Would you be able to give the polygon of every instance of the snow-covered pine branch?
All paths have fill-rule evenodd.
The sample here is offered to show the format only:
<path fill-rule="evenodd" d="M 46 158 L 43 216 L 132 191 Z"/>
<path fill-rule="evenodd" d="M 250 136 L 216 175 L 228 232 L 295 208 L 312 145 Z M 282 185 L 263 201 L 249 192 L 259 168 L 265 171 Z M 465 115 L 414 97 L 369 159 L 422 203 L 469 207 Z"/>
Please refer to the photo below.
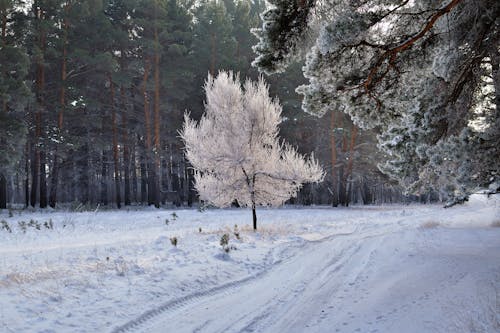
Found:
<path fill-rule="evenodd" d="M 313 156 L 307 158 L 301 155 L 292 147 L 279 141 L 279 125 L 282 121 L 280 103 L 269 97 L 268 88 L 262 77 L 256 83 L 248 79 L 241 88 L 239 75 L 228 72 L 220 72 L 216 78 L 209 76 L 205 85 L 206 97 L 206 111 L 199 122 L 194 121 L 186 114 L 181 136 L 185 144 L 186 156 L 195 170 L 195 185 L 201 199 L 220 207 L 227 207 L 236 199 L 241 206 L 252 207 L 254 218 L 254 229 L 256 229 L 255 207 L 259 205 L 279 206 L 290 198 L 295 196 L 305 182 L 320 182 L 324 176 L 324 172 Z"/>

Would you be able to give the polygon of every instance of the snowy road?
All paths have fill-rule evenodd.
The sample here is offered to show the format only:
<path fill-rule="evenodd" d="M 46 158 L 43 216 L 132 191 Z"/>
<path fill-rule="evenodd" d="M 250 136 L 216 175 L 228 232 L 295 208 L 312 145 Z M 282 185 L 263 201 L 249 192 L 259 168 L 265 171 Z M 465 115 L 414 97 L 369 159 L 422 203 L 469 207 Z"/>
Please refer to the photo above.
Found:
<path fill-rule="evenodd" d="M 140 325 L 133 321 L 129 331 L 152 332 L 390 332 L 500 332 L 500 233 L 485 229 L 463 230 L 459 229 L 421 228 L 406 230 L 390 228 L 386 230 L 368 228 L 351 234 L 331 236 L 321 241 L 309 243 L 300 248 L 290 248 L 289 258 L 274 266 L 261 276 L 241 284 L 196 297 L 176 306 L 168 308 Z"/>
<path fill-rule="evenodd" d="M 80 333 L 95 332 L 360 332 L 410 332 L 500 333 L 500 200 L 474 200 L 463 206 L 444 211 L 440 206 L 403 205 L 336 208 L 325 207 L 270 209 L 259 209 L 259 231 L 254 233 L 249 225 L 251 215 L 248 210 L 235 209 L 206 211 L 135 209 L 116 211 L 67 212 L 63 211 L 0 211 L 0 224 L 11 227 L 0 231 L 0 332 Z M 238 249 L 224 255 L 219 242 L 224 233 L 230 235 L 230 244 Z M 177 248 L 171 244 L 170 237 L 178 237 Z M 234 236 L 235 223 L 239 229 L 240 239 Z M 45 227 L 51 221 L 53 228 Z"/>

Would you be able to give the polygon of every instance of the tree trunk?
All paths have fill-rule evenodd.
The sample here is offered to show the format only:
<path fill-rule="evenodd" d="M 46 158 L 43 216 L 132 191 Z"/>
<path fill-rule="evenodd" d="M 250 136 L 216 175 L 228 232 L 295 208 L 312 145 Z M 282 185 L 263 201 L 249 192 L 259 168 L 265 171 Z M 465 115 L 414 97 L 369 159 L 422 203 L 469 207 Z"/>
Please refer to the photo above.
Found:
<path fill-rule="evenodd" d="M 160 204 L 161 172 L 160 174 L 161 166 L 161 154 L 160 131 L 160 65 L 159 42 L 158 29 L 155 23 L 154 32 L 155 45 L 154 66 L 154 83 L 155 87 L 154 98 L 154 121 L 155 143 L 155 169 L 154 171 L 156 180 L 155 182 L 154 201 L 155 207 L 159 208 Z"/>
<path fill-rule="evenodd" d="M 38 150 L 35 148 L 33 152 L 31 163 L 32 180 L 30 198 L 30 206 L 35 207 L 37 203 L 38 185 L 39 176 L 40 164 L 40 158 Z"/>
<path fill-rule="evenodd" d="M 102 159 L 101 180 L 101 198 L 100 200 L 103 205 L 108 205 L 108 201 L 107 180 L 107 153 L 104 149 L 102 155 Z"/>
<path fill-rule="evenodd" d="M 331 160 L 332 166 L 331 165 L 332 188 L 332 206 L 337 208 L 339 199 L 338 196 L 338 185 L 336 169 L 337 159 L 337 152 L 335 136 L 335 127 L 336 129 L 335 120 L 335 111 L 332 110 L 331 114 L 330 133 L 331 156 Z"/>
<path fill-rule="evenodd" d="M 114 176 L 115 188 L 115 199 L 117 208 L 121 208 L 120 178 L 119 169 L 119 159 L 118 136 L 117 121 L 116 117 L 115 100 L 114 84 L 112 80 L 111 73 L 109 76 L 110 88 L 110 92 L 111 98 L 110 102 L 112 121 L 112 131 L 113 139 L 112 137 L 113 149 Z"/>
<path fill-rule="evenodd" d="M 210 67 L 210 74 L 213 76 L 215 76 L 216 63 L 216 36 L 215 34 L 211 34 L 211 48 Z"/>
<path fill-rule="evenodd" d="M 43 17 L 41 8 L 36 6 L 36 15 L 39 26 L 39 40 L 40 54 L 37 59 L 37 75 L 36 79 L 37 95 L 37 103 L 35 119 L 35 162 L 33 176 L 41 179 L 33 179 L 31 206 L 36 206 L 36 200 L 37 182 L 40 181 L 39 191 L 40 189 L 40 208 L 46 208 L 46 185 L 45 162 L 44 155 L 41 154 L 42 122 L 42 111 L 44 107 L 45 81 L 45 74 L 44 55 L 46 38 L 42 23 Z"/>
<path fill-rule="evenodd" d="M 120 88 L 122 116 L 122 133 L 123 155 L 123 161 L 124 169 L 123 167 L 124 179 L 124 205 L 127 206 L 131 204 L 130 193 L 130 155 L 128 139 L 127 120 L 127 112 L 125 98 L 125 91 L 123 85 Z"/>
<path fill-rule="evenodd" d="M 61 75 L 61 82 L 60 93 L 58 121 L 58 128 L 59 136 L 63 135 L 62 134 L 65 105 L 65 93 L 66 89 L 65 89 L 67 74 L 67 45 L 68 25 L 68 21 L 67 16 L 70 4 L 66 3 L 64 10 L 65 14 L 65 17 L 63 21 L 63 48 L 62 52 Z M 55 148 L 53 165 L 51 183 L 49 199 L 49 203 L 50 207 L 55 208 L 57 200 L 57 189 L 58 185 L 60 156 L 59 155 L 59 143 L 57 143 Z"/>
<path fill-rule="evenodd" d="M 0 209 L 6 209 L 7 207 L 7 181 L 6 177 L 2 174 L 0 174 Z"/>
<path fill-rule="evenodd" d="M 257 229 L 257 222 L 256 207 L 254 202 L 252 202 L 252 210 L 253 224 L 253 228 L 255 232 Z"/>
<path fill-rule="evenodd" d="M 346 172 L 344 178 L 345 176 L 346 190 L 346 206 L 348 206 L 350 200 L 352 188 L 352 174 L 354 158 L 354 148 L 358 132 L 358 128 L 354 123 L 352 126 L 350 141 L 349 150 L 349 158 Z"/>
<path fill-rule="evenodd" d="M 145 147 L 146 149 L 145 156 L 144 156 L 146 160 L 145 164 L 146 168 L 141 168 L 141 176 L 142 180 L 147 179 L 148 188 L 147 191 L 147 199 L 148 205 L 154 204 L 153 192 L 154 194 L 154 185 L 155 181 L 154 172 L 152 166 L 152 152 L 151 123 L 149 104 L 149 98 L 147 90 L 147 86 L 148 78 L 150 67 L 150 61 L 146 58 L 143 79 L 143 86 L 144 108 L 146 139 Z M 142 171 L 147 170 L 147 174 L 146 178 L 142 178 Z"/>
<path fill-rule="evenodd" d="M 6 9 L 4 9 L 1 14 L 2 18 L 1 29 L 1 37 L 2 45 L 4 48 L 7 44 L 6 34 L 7 26 L 7 16 Z M 2 98 L 2 109 L 4 113 L 7 113 L 7 100 L 6 98 Z M 6 72 L 2 74 L 4 74 L 6 78 Z"/>
<path fill-rule="evenodd" d="M 40 199 L 39 204 L 40 208 L 46 208 L 47 206 L 47 186 L 46 165 L 46 158 L 45 154 L 42 150 L 40 153 Z"/>
<path fill-rule="evenodd" d="M 30 202 L 30 196 L 29 177 L 29 153 L 30 151 L 29 142 L 26 143 L 25 152 L 25 181 L 24 185 L 25 201 L 25 207 L 28 207 Z"/>
<path fill-rule="evenodd" d="M 0 174 L 0 209 L 7 209 L 7 182 L 5 174 Z M 5 47 L 6 45 L 6 33 L 7 15 L 4 9 L 1 14 L 2 18 L 1 31 L 2 46 Z M 7 114 L 7 101 L 4 97 L 2 100 L 2 112 Z"/>

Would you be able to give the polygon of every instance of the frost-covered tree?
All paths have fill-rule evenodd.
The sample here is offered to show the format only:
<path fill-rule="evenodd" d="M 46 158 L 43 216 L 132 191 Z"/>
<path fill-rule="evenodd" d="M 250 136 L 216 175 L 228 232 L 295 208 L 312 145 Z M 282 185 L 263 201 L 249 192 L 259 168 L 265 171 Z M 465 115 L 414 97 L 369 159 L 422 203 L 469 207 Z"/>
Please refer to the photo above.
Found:
<path fill-rule="evenodd" d="M 252 208 L 253 220 L 253 228 L 257 229 L 256 205 L 280 205 L 296 194 L 304 182 L 320 182 L 323 177 L 323 170 L 312 156 L 308 158 L 303 157 L 292 147 L 280 141 L 278 136 L 281 119 L 281 107 L 277 101 L 269 98 L 268 87 L 261 77 L 257 83 L 247 79 L 242 89 L 239 76 L 229 72 L 220 72 L 216 79 L 210 75 L 205 85 L 206 97 L 206 111 L 199 122 L 190 119 L 189 115 L 185 115 L 185 121 L 181 136 L 185 143 L 186 155 L 195 170 L 195 186 L 201 199 L 220 207 L 230 206 L 235 199 L 240 205 Z"/>
<path fill-rule="evenodd" d="M 296 57 L 307 54 L 304 74 L 310 83 L 297 89 L 304 96 L 303 107 L 305 111 L 320 116 L 332 110 L 340 110 L 348 113 L 359 126 L 378 130 L 379 147 L 388 154 L 389 160 L 379 167 L 385 172 L 396 178 L 407 188 L 414 192 L 432 187 L 453 198 L 463 198 L 476 187 L 498 183 L 500 176 L 500 2 L 496 0 L 373 0 L 361 1 L 339 0 L 270 0 L 268 9 L 262 14 L 263 26 L 255 31 L 260 40 L 254 49 L 258 55 L 253 64 L 266 73 L 281 72 Z"/>

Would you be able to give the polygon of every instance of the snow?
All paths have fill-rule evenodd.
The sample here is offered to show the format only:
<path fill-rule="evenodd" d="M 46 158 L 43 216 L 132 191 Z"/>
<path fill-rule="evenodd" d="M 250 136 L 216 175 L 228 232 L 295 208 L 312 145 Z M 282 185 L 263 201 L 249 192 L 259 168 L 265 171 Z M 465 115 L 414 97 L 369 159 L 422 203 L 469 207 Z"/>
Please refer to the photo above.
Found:
<path fill-rule="evenodd" d="M 12 233 L 0 229 L 0 332 L 314 332 L 500 332 L 500 227 L 499 196 L 474 195 L 466 205 L 446 209 L 433 205 L 402 205 L 337 208 L 326 207 L 266 209 L 258 210 L 259 232 L 251 231 L 251 211 L 243 209 L 217 209 L 200 212 L 194 209 L 164 210 L 145 209 L 72 213 L 59 211 L 15 211 L 11 218 L 5 210 L 0 215 L 12 228 Z M 224 232 L 230 235 L 229 244 L 237 248 L 227 253 L 222 251 L 219 241 Z M 30 226 L 24 234 L 17 223 L 32 219 L 42 224 L 39 231 Z M 237 240 L 233 232 L 236 223 L 241 237 Z M 44 227 L 43 222 L 53 221 L 54 229 Z M 178 237 L 178 246 L 174 247 L 169 240 Z"/>

